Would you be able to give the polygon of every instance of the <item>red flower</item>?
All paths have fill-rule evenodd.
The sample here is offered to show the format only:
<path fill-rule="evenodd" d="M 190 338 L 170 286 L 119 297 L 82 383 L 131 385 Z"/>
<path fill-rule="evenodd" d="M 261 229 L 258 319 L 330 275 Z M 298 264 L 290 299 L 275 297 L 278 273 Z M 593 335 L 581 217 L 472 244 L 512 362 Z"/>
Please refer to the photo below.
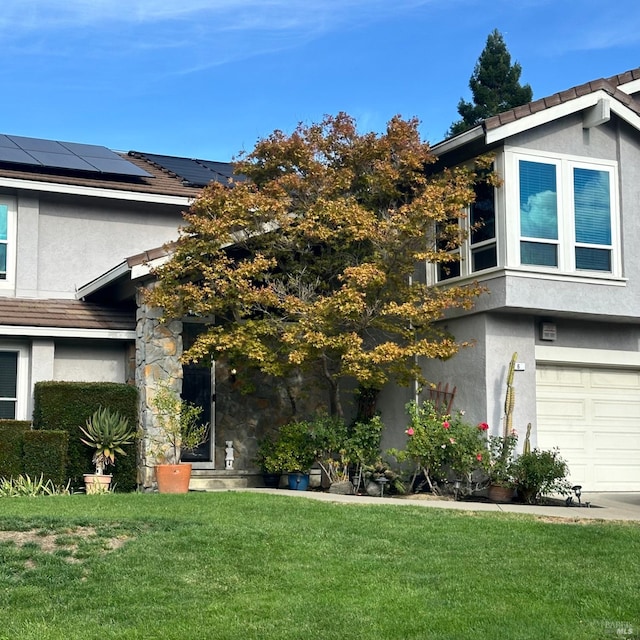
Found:
<path fill-rule="evenodd" d="M 450 423 L 448 421 L 444 421 L 442 424 L 443 428 L 448 429 L 450 428 Z"/>
<path fill-rule="evenodd" d="M 476 458 L 478 461 L 482 461 L 482 454 L 480 453 L 479 452 L 476 456 Z"/>
<path fill-rule="evenodd" d="M 482 422 L 477 425 L 478 429 L 482 431 L 486 431 L 489 429 L 489 425 L 485 422 Z"/>
<path fill-rule="evenodd" d="M 408 436 L 413 436 L 415 432 L 413 428 L 409 427 L 405 432 Z"/>

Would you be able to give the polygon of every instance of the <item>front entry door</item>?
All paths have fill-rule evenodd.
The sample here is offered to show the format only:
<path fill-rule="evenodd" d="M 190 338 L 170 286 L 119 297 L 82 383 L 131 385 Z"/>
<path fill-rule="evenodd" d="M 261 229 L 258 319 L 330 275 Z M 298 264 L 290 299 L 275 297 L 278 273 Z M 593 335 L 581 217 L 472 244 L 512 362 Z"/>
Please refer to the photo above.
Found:
<path fill-rule="evenodd" d="M 209 423 L 210 427 L 207 441 L 201 445 L 194 452 L 183 452 L 181 459 L 186 462 L 199 463 L 210 463 L 206 466 L 211 466 L 214 462 L 214 423 L 215 419 L 214 402 L 215 398 L 213 392 L 214 378 L 211 367 L 192 363 L 183 365 L 183 377 L 182 400 L 202 408 L 201 422 Z"/>

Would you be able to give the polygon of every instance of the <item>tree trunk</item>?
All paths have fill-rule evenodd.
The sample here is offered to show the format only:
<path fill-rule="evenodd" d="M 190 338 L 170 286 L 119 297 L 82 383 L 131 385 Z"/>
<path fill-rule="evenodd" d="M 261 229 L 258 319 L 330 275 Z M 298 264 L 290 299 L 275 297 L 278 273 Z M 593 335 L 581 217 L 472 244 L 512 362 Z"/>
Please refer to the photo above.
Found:
<path fill-rule="evenodd" d="M 369 387 L 360 386 L 358 390 L 358 397 L 356 419 L 357 422 L 368 422 L 376 416 L 377 400 L 381 390 Z"/>

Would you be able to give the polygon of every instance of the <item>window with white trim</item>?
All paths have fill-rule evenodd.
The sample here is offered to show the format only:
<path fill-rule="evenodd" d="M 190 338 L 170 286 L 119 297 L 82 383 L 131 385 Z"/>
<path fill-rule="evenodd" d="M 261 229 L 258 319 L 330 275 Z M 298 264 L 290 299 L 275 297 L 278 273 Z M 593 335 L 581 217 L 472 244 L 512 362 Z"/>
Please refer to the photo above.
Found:
<path fill-rule="evenodd" d="M 8 198 L 0 197 L 0 288 L 5 288 L 13 285 L 15 265 L 16 235 L 16 204 L 14 199 Z"/>
<path fill-rule="evenodd" d="M 466 217 L 459 220 L 460 225 L 467 235 L 461 246 L 449 252 L 457 258 L 450 262 L 438 264 L 438 280 L 441 281 L 461 276 L 471 275 L 497 266 L 496 211 L 496 192 L 494 186 L 486 181 L 479 181 L 474 185 L 475 201 L 470 207 Z"/>
<path fill-rule="evenodd" d="M 0 351 L 0 419 L 15 419 L 17 414 L 18 390 L 18 369 L 19 351 Z"/>
<path fill-rule="evenodd" d="M 568 157 L 548 157 L 518 153 L 514 157 L 516 174 L 512 176 L 517 187 L 516 203 L 510 202 L 506 205 L 509 213 L 516 206 L 519 214 L 518 247 L 516 254 L 520 265 L 567 273 L 583 273 L 620 275 L 617 241 L 616 163 L 584 161 Z"/>
<path fill-rule="evenodd" d="M 7 280 L 7 264 L 8 242 L 8 234 L 9 212 L 7 204 L 0 203 L 0 280 Z"/>

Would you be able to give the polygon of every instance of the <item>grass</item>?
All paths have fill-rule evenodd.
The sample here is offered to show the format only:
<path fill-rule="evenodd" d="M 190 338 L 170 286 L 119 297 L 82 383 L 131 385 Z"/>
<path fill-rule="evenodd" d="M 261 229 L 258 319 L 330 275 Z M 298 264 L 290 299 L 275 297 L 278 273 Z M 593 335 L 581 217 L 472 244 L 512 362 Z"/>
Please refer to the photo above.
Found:
<path fill-rule="evenodd" d="M 14 640 L 195 638 L 301 640 L 309 638 L 452 639 L 589 638 L 640 637 L 640 526 L 632 523 L 561 523 L 510 514 L 480 514 L 404 505 L 342 505 L 254 493 L 216 493 L 175 496 L 151 494 L 0 499 L 0 638 Z M 619 628 L 635 634 L 619 635 Z"/>

